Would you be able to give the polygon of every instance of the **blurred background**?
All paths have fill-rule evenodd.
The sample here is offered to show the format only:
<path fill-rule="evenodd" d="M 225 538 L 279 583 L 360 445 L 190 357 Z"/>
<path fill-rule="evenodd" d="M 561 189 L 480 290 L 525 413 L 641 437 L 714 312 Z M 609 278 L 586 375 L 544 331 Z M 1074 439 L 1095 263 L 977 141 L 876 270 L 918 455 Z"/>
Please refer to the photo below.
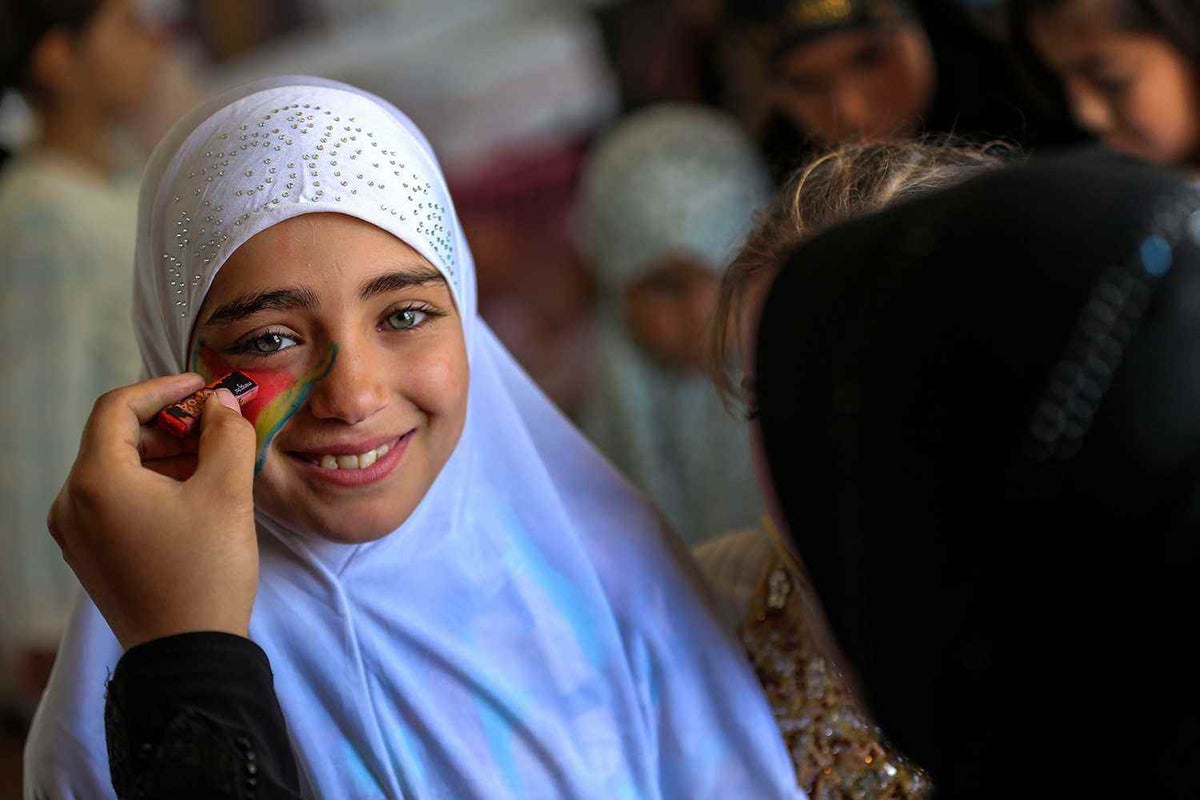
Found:
<path fill-rule="evenodd" d="M 946 132 L 979 139 L 1003 138 L 1033 149 L 1081 142 L 1060 91 L 1024 69 L 1007 41 L 1006 8 L 1000 0 L 862 3 L 855 0 L 241 0 L 115 0 L 35 3 L 3 0 L 0 36 L 6 90 L 0 112 L 0 269 L 5 327 L 0 338 L 0 443 L 9 458 L 0 471 L 0 798 L 19 797 L 21 737 L 46 677 L 77 589 L 44 527 L 44 515 L 73 458 L 80 428 L 96 394 L 137 378 L 138 360 L 126 330 L 139 165 L 175 119 L 211 94 L 258 77 L 299 72 L 347 81 L 390 100 L 415 120 L 439 155 L 477 262 L 481 313 L 544 390 L 657 502 L 689 545 L 759 520 L 742 419 L 726 411 L 706 375 L 706 343 L 721 269 L 775 187 L 818 148 L 849 139 Z M 76 340 L 94 344 L 71 356 Z"/>

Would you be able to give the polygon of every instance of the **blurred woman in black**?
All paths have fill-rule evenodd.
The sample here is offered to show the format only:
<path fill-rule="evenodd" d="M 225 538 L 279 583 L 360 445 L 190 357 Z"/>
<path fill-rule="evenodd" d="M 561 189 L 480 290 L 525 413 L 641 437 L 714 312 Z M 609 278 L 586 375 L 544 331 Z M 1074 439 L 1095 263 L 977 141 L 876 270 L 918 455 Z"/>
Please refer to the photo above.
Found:
<path fill-rule="evenodd" d="M 804 561 L 840 645 L 859 676 L 864 699 L 896 746 L 928 770 L 940 797 L 1200 796 L 1200 700 L 1191 635 L 1196 612 L 1200 470 L 1200 225 L 1200 195 L 1168 174 L 1108 157 L 1006 169 L 831 230 L 803 246 L 779 275 L 763 312 L 755 378 L 762 443 L 775 491 L 777 516 Z"/>

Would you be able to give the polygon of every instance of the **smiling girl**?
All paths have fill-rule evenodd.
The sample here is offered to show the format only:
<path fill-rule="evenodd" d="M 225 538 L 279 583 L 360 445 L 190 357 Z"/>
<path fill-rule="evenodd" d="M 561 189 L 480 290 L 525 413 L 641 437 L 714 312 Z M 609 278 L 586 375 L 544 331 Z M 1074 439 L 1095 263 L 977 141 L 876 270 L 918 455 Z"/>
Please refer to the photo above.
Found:
<path fill-rule="evenodd" d="M 321 538 L 347 543 L 372 541 L 388 534 L 415 509 L 460 439 L 467 407 L 468 367 L 462 327 L 447 281 L 423 256 L 391 234 L 360 219 L 339 214 L 315 213 L 286 219 L 250 239 L 229 258 L 205 298 L 192 339 L 191 369 L 211 381 L 239 368 L 260 385 L 260 393 L 243 412 L 256 428 L 256 503 L 267 514 L 286 526 L 320 532 Z"/>
<path fill-rule="evenodd" d="M 183 121 L 156 152 L 142 187 L 134 317 L 145 364 L 151 377 L 193 369 L 207 379 L 236 367 L 261 384 L 245 415 L 254 427 L 253 508 L 259 559 L 257 599 L 247 623 L 237 612 L 237 591 L 215 592 L 199 570 L 190 593 L 231 608 L 219 630 L 252 638 L 269 655 L 306 797 L 799 797 L 785 750 L 750 669 L 714 616 L 683 553 L 648 506 L 545 399 L 476 315 L 473 261 L 434 154 L 411 122 L 386 102 L 339 83 L 295 77 L 256 83 L 216 99 Z M 114 797 L 105 749 L 104 679 L 126 648 L 166 633 L 212 628 L 213 623 L 162 628 L 172 609 L 155 609 L 139 627 L 106 618 L 86 599 L 77 609 L 26 749 L 27 797 Z M 198 520 L 220 510 L 235 528 L 245 516 L 237 476 L 166 442 L 146 426 L 134 434 L 144 465 L 156 470 L 119 500 L 140 511 L 105 516 L 93 509 L 86 522 L 117 538 L 153 506 L 190 497 Z M 144 388 L 132 387 L 100 401 L 79 463 L 86 462 L 112 409 L 132 409 Z M 88 482 L 78 463 L 65 497 Z M 90 484 L 112 495 L 115 471 Z M 129 564 L 130 583 L 148 579 Z"/>

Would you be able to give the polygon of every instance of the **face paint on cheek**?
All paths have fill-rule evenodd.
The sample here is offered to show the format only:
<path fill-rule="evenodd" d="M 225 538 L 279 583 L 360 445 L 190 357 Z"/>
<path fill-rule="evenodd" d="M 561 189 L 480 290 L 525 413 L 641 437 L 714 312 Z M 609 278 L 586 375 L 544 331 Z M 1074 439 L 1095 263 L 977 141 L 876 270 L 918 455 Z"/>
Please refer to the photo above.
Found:
<path fill-rule="evenodd" d="M 259 394 L 242 408 L 242 415 L 254 425 L 256 433 L 256 451 L 255 474 L 262 470 L 270 443 L 286 423 L 306 402 L 314 385 L 328 375 L 337 357 L 338 345 L 331 342 L 319 363 L 300 375 L 280 370 L 255 370 L 242 367 L 236 368 L 259 385 Z M 191 359 L 191 369 L 210 382 L 234 369 L 215 351 L 198 340 Z"/>

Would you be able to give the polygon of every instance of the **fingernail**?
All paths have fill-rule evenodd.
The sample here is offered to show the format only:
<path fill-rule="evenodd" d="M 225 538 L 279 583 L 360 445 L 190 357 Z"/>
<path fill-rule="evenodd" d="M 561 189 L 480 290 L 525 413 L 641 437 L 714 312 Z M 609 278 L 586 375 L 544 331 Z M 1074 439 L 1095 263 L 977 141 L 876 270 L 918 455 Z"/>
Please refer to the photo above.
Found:
<path fill-rule="evenodd" d="M 228 389 L 222 388 L 218 388 L 215 393 L 217 398 L 220 403 L 228 408 L 241 411 L 237 400 Z"/>

